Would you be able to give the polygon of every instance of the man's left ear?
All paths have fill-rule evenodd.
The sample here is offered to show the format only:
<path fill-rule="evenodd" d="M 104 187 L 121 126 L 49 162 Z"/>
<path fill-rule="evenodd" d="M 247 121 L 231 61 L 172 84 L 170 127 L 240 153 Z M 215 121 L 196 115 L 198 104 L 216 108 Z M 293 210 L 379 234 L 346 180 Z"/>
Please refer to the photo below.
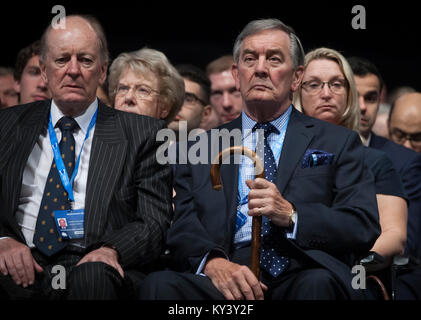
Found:
<path fill-rule="evenodd" d="M 107 77 L 108 63 L 104 63 L 101 67 L 101 75 L 99 79 L 99 84 L 102 85 L 105 81 Z"/>
<path fill-rule="evenodd" d="M 293 80 L 291 86 L 292 92 L 293 92 L 297 91 L 301 83 L 304 73 L 304 67 L 302 66 L 298 66 L 294 71 Z"/>
<path fill-rule="evenodd" d="M 235 81 L 235 85 L 237 90 L 240 90 L 240 85 L 238 75 L 238 68 L 237 64 L 234 63 L 231 68 L 231 72 L 233 77 Z"/>

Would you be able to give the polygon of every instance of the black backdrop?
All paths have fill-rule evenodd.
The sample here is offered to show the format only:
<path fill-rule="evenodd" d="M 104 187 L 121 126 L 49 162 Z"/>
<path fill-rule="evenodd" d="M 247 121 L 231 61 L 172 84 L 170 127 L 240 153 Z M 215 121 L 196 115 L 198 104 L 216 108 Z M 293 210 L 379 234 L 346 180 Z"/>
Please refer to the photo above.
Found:
<path fill-rule="evenodd" d="M 231 53 L 234 39 L 248 21 L 253 19 L 275 17 L 292 26 L 298 34 L 306 51 L 321 46 L 327 46 L 341 51 L 345 56 L 358 55 L 366 57 L 376 63 L 384 77 L 389 91 L 398 86 L 409 85 L 421 92 L 420 71 L 421 25 L 416 3 L 407 0 L 390 2 L 355 1 L 307 1 L 293 0 L 289 3 L 281 0 L 276 1 L 270 0 L 223 1 L 219 0 L 179 1 L 144 0 L 140 1 L 113 0 L 99 1 L 40 1 L 27 3 L 15 0 L 2 1 L 0 16 L 1 48 L 0 65 L 14 66 L 16 53 L 21 48 L 40 37 L 41 33 L 56 14 L 51 13 L 53 5 L 64 5 L 67 14 L 84 13 L 95 15 L 103 25 L 107 35 L 111 57 L 115 58 L 120 52 L 135 50 L 145 46 L 163 51 L 173 64 L 191 63 L 204 68 L 208 62 L 223 54 Z M 351 12 L 354 5 L 363 5 L 366 11 L 366 30 L 354 30 L 351 21 L 355 15 Z"/>

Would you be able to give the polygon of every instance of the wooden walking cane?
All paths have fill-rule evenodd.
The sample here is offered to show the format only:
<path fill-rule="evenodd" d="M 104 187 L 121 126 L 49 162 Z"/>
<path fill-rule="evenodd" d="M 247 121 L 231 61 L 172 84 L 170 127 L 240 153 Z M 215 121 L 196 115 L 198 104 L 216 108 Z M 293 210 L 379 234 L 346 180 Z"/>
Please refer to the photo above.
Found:
<path fill-rule="evenodd" d="M 237 154 L 246 156 L 254 162 L 255 172 L 257 172 L 256 178 L 264 178 L 264 168 L 262 163 L 260 159 L 255 152 L 243 146 L 234 146 L 226 149 L 219 153 L 215 160 L 212 164 L 210 173 L 212 185 L 215 190 L 222 190 L 222 185 L 220 175 L 220 168 L 223 159 L 229 156 Z M 252 221 L 252 229 L 251 252 L 251 269 L 257 279 L 260 279 L 260 257 L 261 235 L 262 216 L 253 216 Z"/>

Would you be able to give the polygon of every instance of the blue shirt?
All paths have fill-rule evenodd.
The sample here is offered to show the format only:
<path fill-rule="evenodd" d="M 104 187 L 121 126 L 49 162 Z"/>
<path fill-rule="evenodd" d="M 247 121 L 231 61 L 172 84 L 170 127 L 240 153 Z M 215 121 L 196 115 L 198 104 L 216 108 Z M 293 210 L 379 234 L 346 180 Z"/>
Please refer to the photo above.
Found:
<path fill-rule="evenodd" d="M 238 197 L 238 209 L 247 216 L 247 222 L 235 233 L 234 243 L 236 244 L 240 243 L 245 244 L 251 242 L 251 235 L 252 217 L 248 216 L 248 199 L 246 196 L 250 191 L 245 182 L 248 179 L 254 180 L 254 166 L 252 161 L 246 157 L 242 157 L 242 161 L 239 168 L 239 181 L 237 197 Z M 270 122 L 273 125 L 279 130 L 279 133 L 272 133 L 268 138 L 268 143 L 271 148 L 277 165 L 278 165 L 282 149 L 283 142 L 285 137 L 286 130 L 292 110 L 292 104 L 280 117 Z M 257 138 L 257 132 L 252 130 L 256 122 L 248 117 L 244 111 L 242 111 L 242 145 L 252 150 L 256 150 Z M 202 271 L 205 265 L 209 253 L 207 253 L 202 260 L 195 274 L 203 275 Z M 291 239 L 295 239 L 297 230 L 298 220 L 298 213 L 296 222 L 292 233 L 287 233 L 286 236 Z"/>
<path fill-rule="evenodd" d="M 252 217 L 248 215 L 248 200 L 247 196 L 250 190 L 244 181 L 254 179 L 254 166 L 252 161 L 246 157 L 242 157 L 242 161 L 239 168 L 239 177 L 238 192 L 237 196 L 238 202 L 237 210 L 240 210 L 247 218 L 246 223 L 235 233 L 234 243 L 246 243 L 251 241 L 251 235 Z M 292 110 L 292 105 L 279 117 L 269 123 L 278 129 L 278 133 L 274 132 L 269 135 L 268 140 L 269 145 L 273 153 L 276 165 L 278 165 L 288 123 Z M 252 130 L 256 123 L 257 122 L 248 117 L 243 109 L 242 116 L 242 145 L 252 150 L 256 150 L 257 136 L 257 132 Z M 287 233 L 287 237 L 295 239 L 297 222 L 292 233 Z"/>

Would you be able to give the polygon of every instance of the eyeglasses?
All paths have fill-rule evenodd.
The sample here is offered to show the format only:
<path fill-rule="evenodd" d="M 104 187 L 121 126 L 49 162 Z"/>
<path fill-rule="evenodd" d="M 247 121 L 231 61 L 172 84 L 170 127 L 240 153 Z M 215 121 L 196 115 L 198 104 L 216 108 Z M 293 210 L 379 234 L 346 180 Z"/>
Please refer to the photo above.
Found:
<path fill-rule="evenodd" d="M 131 86 L 124 85 L 120 85 L 116 88 L 115 92 L 116 96 L 121 97 L 126 96 L 128 92 L 132 89 L 134 89 L 135 96 L 140 100 L 145 99 L 147 99 L 154 95 L 159 95 L 159 91 L 153 89 L 145 85 L 137 85 L 133 87 Z"/>
<path fill-rule="evenodd" d="M 391 134 L 396 142 L 400 144 L 402 144 L 407 140 L 413 145 L 421 145 L 421 132 L 419 132 L 411 134 L 405 132 L 399 129 L 395 128 L 394 128 L 392 129 L 391 130 Z"/>
<path fill-rule="evenodd" d="M 334 80 L 328 81 L 325 82 L 317 80 L 312 80 L 304 82 L 301 85 L 302 88 L 311 95 L 315 95 L 319 94 L 322 90 L 325 84 L 327 84 L 331 92 L 338 95 L 344 93 L 346 88 L 347 88 L 347 84 L 346 80 L 342 79 L 338 79 Z"/>
<path fill-rule="evenodd" d="M 207 103 L 198 97 L 194 94 L 189 92 L 185 92 L 185 95 L 184 102 L 191 105 L 196 104 L 199 102 L 204 106 L 205 106 L 209 103 Z"/>

